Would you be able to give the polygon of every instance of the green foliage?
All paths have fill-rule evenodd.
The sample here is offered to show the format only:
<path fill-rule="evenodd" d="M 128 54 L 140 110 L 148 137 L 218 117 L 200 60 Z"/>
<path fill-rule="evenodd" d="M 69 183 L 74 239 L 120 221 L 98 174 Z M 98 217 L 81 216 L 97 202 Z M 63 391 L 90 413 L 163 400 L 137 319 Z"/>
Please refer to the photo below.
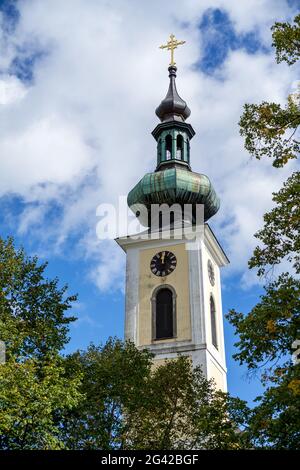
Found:
<path fill-rule="evenodd" d="M 247 315 L 230 310 L 228 318 L 240 338 L 236 344 L 238 351 L 234 357 L 241 363 L 246 363 L 249 369 L 262 372 L 262 382 L 267 387 L 263 395 L 257 398 L 258 405 L 254 408 L 249 419 L 248 436 L 256 447 L 283 449 L 300 449 L 300 365 L 294 364 L 291 359 L 294 341 L 299 340 L 300 328 L 300 260 L 299 256 L 300 244 L 299 230 L 300 224 L 299 196 L 300 186 L 300 174 L 297 170 L 288 179 L 280 191 L 273 194 L 274 208 L 264 216 L 264 227 L 255 235 L 262 244 L 256 247 L 249 263 L 249 268 L 256 268 L 259 276 L 263 276 L 266 282 L 265 293 Z M 300 144 L 296 137 L 300 120 L 300 101 L 299 94 L 289 96 L 285 108 L 275 103 L 246 104 L 244 113 L 240 120 L 241 135 L 245 137 L 245 147 L 254 156 L 259 159 L 266 156 L 272 158 L 274 167 L 283 167 L 289 160 L 298 158 Z M 292 66 L 300 57 L 300 15 L 297 15 L 292 26 L 288 23 L 275 23 L 272 29 L 274 45 L 278 62 L 284 61 Z M 270 272 L 274 275 L 274 267 L 282 262 L 289 263 L 291 267 L 291 273 L 284 273 L 269 283 L 268 276 Z"/>
<path fill-rule="evenodd" d="M 300 144 L 296 137 L 300 120 L 300 99 L 299 92 L 288 97 L 286 106 L 282 107 L 281 105 L 274 103 L 269 103 L 265 101 L 260 104 L 245 104 L 244 108 L 244 112 L 239 122 L 241 135 L 245 138 L 245 147 L 255 158 L 260 159 L 266 156 L 273 159 L 273 167 L 283 167 L 289 160 L 298 158 Z M 293 25 L 286 23 L 275 23 L 272 28 L 273 46 L 275 47 L 277 60 L 279 62 L 284 61 L 291 65 L 295 63 L 300 57 L 300 15 L 295 17 Z"/>
<path fill-rule="evenodd" d="M 258 275 L 262 275 L 266 274 L 266 267 L 278 264 L 284 259 L 290 262 L 297 273 L 300 274 L 300 236 L 299 232 L 300 222 L 300 208 L 299 204 L 300 184 L 300 172 L 295 172 L 284 184 L 283 188 L 277 193 L 273 193 L 273 200 L 276 204 L 272 210 L 264 215 L 264 227 L 255 236 L 262 242 L 263 246 L 257 246 L 249 263 L 250 268 L 254 267 L 258 268 Z"/>
<path fill-rule="evenodd" d="M 130 427 L 128 448 L 139 449 L 156 449 L 160 450 L 173 449 L 238 449 L 249 445 L 246 433 L 239 432 L 239 428 L 245 426 L 249 410 L 243 401 L 231 397 L 226 394 L 216 390 L 213 382 L 205 379 L 200 368 L 193 369 L 188 357 L 180 357 L 176 360 L 169 361 L 153 370 L 148 382 L 142 403 L 130 417 Z"/>
<path fill-rule="evenodd" d="M 256 399 L 260 403 L 253 411 L 249 419 L 249 433 L 254 446 L 257 447 L 295 450 L 299 450 L 300 434 L 300 364 L 282 368 L 277 368 L 271 380 L 272 386 L 268 387 L 263 396 Z"/>
<path fill-rule="evenodd" d="M 265 288 L 265 295 L 261 296 L 261 301 L 255 305 L 248 315 L 244 315 L 233 310 L 230 311 L 227 317 L 239 336 L 239 340 L 236 344 L 239 350 L 233 357 L 241 363 L 246 363 L 249 369 L 258 369 L 262 363 L 277 361 L 281 358 L 288 357 L 288 361 L 293 353 L 292 343 L 299 338 L 300 324 L 300 279 L 295 279 L 287 273 L 284 273 L 275 281 L 269 284 Z"/>
<path fill-rule="evenodd" d="M 64 358 L 58 353 L 67 341 L 69 324 L 74 318 L 65 316 L 76 296 L 65 297 L 66 287 L 58 289 L 58 280 L 51 281 L 44 277 L 45 265 L 39 265 L 36 258 L 28 258 L 23 250 L 16 250 L 11 239 L 4 241 L 0 239 L 0 339 L 6 343 L 7 352 L 6 363 L 0 365 L 0 449 L 141 449 L 148 448 L 161 449 L 202 447 L 207 448 L 241 448 L 247 444 L 247 433 L 237 433 L 237 427 L 245 425 L 248 410 L 244 403 L 215 390 L 212 383 L 205 380 L 200 370 L 193 371 L 188 358 L 182 358 L 153 369 L 152 356 L 148 351 L 140 351 L 131 343 L 111 339 L 103 346 L 91 346 L 84 352 L 77 352 Z"/>
<path fill-rule="evenodd" d="M 102 347 L 91 346 L 86 352 L 77 352 L 67 358 L 69 371 L 82 373 L 83 379 L 81 389 L 84 399 L 70 411 L 56 415 L 61 431 L 60 438 L 68 449 L 166 449 L 219 448 L 240 448 L 247 443 L 246 433 L 237 433 L 237 427 L 245 424 L 248 410 L 243 402 L 216 391 L 212 383 L 207 381 L 200 370 L 192 370 L 190 362 L 187 357 L 181 357 L 176 360 L 167 362 L 159 367 L 153 367 L 151 355 L 146 350 L 140 351 L 130 342 L 123 343 L 119 340 L 110 340 Z"/>
<path fill-rule="evenodd" d="M 299 106 L 291 99 L 289 99 L 287 105 L 283 108 L 280 104 L 264 102 L 260 104 L 245 104 L 244 108 L 244 112 L 239 122 L 241 135 L 245 138 L 245 147 L 255 158 L 260 159 L 266 156 L 273 159 L 273 167 L 283 167 L 289 160 L 297 158 L 300 148 L 300 142 L 295 138 L 300 122 L 300 117 Z"/>
<path fill-rule="evenodd" d="M 54 412 L 74 405 L 79 398 L 78 388 L 80 376 L 65 379 L 62 359 L 57 355 L 68 339 L 68 325 L 75 318 L 65 317 L 65 313 L 71 306 L 71 302 L 77 298 L 73 296 L 65 298 L 66 287 L 58 289 L 58 279 L 50 280 L 44 278 L 45 265 L 38 265 L 37 258 L 28 258 L 23 250 L 15 250 L 12 238 L 5 241 L 0 238 L 0 340 L 6 343 L 6 364 L 0 364 L 0 449 L 37 449 L 60 448 L 62 444 L 57 437 L 57 430 L 54 424 Z"/>
<path fill-rule="evenodd" d="M 85 398 L 72 411 L 57 416 L 61 432 L 61 437 L 69 449 L 111 449 L 121 447 L 128 428 L 123 415 L 125 408 L 128 412 L 140 402 L 145 379 L 150 374 L 152 355 L 146 351 L 138 351 L 132 343 L 124 343 L 120 340 L 111 339 L 103 346 L 90 346 L 87 351 L 75 353 L 67 357 L 66 362 L 67 373 L 71 376 L 81 373 L 83 377 L 80 391 Z"/>
<path fill-rule="evenodd" d="M 17 356 L 19 360 L 30 357 L 42 357 L 46 354 L 60 350 L 68 340 L 69 325 L 75 318 L 65 316 L 65 312 L 71 308 L 72 302 L 76 300 L 76 296 L 64 297 L 68 287 L 58 288 L 58 279 L 49 280 L 43 277 L 47 264 L 39 265 L 37 257 L 31 258 L 27 257 L 23 249 L 15 250 L 12 239 L 4 240 L 0 239 L 0 339 L 5 341 L 8 359 Z"/>
<path fill-rule="evenodd" d="M 63 447 L 63 443 L 58 439 L 58 430 L 54 423 L 53 414 L 61 409 L 66 409 L 75 405 L 80 397 L 78 390 L 80 376 L 66 379 L 64 375 L 64 369 L 62 365 L 62 360 L 56 357 L 44 358 L 42 366 L 38 359 L 28 359 L 21 363 L 11 359 L 5 364 L 0 366 L 0 449 L 59 449 Z"/>
<path fill-rule="evenodd" d="M 276 58 L 278 63 L 284 61 L 288 63 L 286 64 L 292 65 L 298 61 L 300 57 L 300 14 L 294 18 L 294 24 L 277 22 L 271 27 L 273 41 L 272 45 L 276 48 Z"/>

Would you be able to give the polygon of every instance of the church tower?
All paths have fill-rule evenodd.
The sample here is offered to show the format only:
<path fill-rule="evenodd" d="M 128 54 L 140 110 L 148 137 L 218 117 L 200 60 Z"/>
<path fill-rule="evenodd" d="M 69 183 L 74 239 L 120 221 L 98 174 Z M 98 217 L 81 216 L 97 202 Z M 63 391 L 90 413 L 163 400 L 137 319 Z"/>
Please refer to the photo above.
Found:
<path fill-rule="evenodd" d="M 128 194 L 128 204 L 142 224 L 149 228 L 144 233 L 144 237 L 134 237 L 130 236 L 118 238 L 117 242 L 126 253 L 126 293 L 125 338 L 134 342 L 138 348 L 148 349 L 155 354 L 155 362 L 159 363 L 181 354 L 189 356 L 194 366 L 201 365 L 206 377 L 214 379 L 218 388 L 227 391 L 221 291 L 220 268 L 228 264 L 228 259 L 207 222 L 219 210 L 220 202 L 208 176 L 191 171 L 190 153 L 190 142 L 195 134 L 192 125 L 186 122 L 191 112 L 185 101 L 178 94 L 175 83 L 177 70 L 173 56 L 173 51 L 179 44 L 172 35 L 167 45 L 161 47 L 171 49 L 171 62 L 169 68 L 169 88 L 166 96 L 155 111 L 160 121 L 151 134 L 157 142 L 157 164 L 154 172 L 146 174 Z M 162 204 L 166 207 L 178 207 L 183 209 L 187 203 L 192 210 L 187 221 L 182 210 L 180 224 L 171 217 L 166 226 L 161 217 L 155 221 L 152 208 Z M 197 232 L 196 206 L 201 204 L 204 219 L 201 230 Z M 190 223 L 190 232 L 201 233 L 192 240 L 188 231 L 182 233 L 181 229 L 184 222 Z"/>

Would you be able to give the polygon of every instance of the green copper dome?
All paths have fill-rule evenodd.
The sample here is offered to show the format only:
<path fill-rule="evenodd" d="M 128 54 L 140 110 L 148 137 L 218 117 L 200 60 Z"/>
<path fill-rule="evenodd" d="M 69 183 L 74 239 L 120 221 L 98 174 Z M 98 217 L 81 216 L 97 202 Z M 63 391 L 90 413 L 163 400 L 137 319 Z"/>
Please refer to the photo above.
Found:
<path fill-rule="evenodd" d="M 204 204 L 204 215 L 205 221 L 214 215 L 218 210 L 220 206 L 220 201 L 209 179 L 206 175 L 200 174 L 184 169 L 174 167 L 152 173 L 147 173 L 130 192 L 127 200 L 129 207 L 134 206 L 134 211 L 137 212 L 140 204 L 145 206 L 149 212 L 152 204 L 166 204 L 170 205 L 177 203 L 182 206 L 185 204 Z"/>

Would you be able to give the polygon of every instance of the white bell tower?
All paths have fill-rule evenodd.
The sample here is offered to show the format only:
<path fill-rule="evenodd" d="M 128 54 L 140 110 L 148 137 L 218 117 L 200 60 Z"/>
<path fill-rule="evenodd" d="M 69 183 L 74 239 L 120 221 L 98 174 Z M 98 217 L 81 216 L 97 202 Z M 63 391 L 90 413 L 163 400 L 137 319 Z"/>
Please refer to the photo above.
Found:
<path fill-rule="evenodd" d="M 138 348 L 151 350 L 155 355 L 155 363 L 174 358 L 179 354 L 189 355 L 194 366 L 201 365 L 205 375 L 208 379 L 213 378 L 218 388 L 226 392 L 227 388 L 221 291 L 220 268 L 228 264 L 227 258 L 209 226 L 205 224 L 203 236 L 193 241 L 185 239 L 173 240 L 160 239 L 154 240 L 135 240 L 130 237 L 123 237 L 116 240 L 127 254 L 126 273 L 126 293 L 125 338 L 134 342 Z M 167 337 L 157 337 L 156 325 L 157 317 L 161 313 L 157 307 L 157 294 L 168 289 L 172 295 L 172 310 L 169 315 L 172 319 L 172 330 Z M 158 276 L 151 270 L 152 262 L 159 253 L 171 253 L 176 259 L 176 268 L 164 276 Z"/>

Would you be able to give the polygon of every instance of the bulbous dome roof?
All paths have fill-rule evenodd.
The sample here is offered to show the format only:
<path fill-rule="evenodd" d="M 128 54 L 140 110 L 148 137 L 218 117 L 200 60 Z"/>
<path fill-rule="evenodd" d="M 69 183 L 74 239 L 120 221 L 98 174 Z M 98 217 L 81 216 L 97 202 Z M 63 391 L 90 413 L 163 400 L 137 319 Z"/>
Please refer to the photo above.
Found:
<path fill-rule="evenodd" d="M 174 65 L 172 65 L 168 68 L 169 72 L 170 82 L 168 91 L 166 96 L 157 108 L 156 110 L 156 114 L 162 122 L 170 121 L 175 120 L 180 121 L 184 121 L 190 116 L 191 112 L 185 101 L 180 97 L 177 91 L 175 82 L 177 67 Z"/>
<path fill-rule="evenodd" d="M 147 173 L 129 193 L 127 200 L 128 205 L 134 212 L 139 211 L 139 205 L 143 205 L 150 214 L 152 204 L 166 204 L 170 206 L 175 203 L 182 205 L 187 204 L 195 205 L 200 204 L 204 204 L 204 220 L 206 221 L 214 215 L 219 210 L 220 204 L 220 200 L 215 191 L 210 180 L 206 175 L 197 173 L 185 169 L 172 168 L 161 171 L 157 171 L 153 173 Z M 147 219 L 140 220 L 143 225 L 147 226 Z"/>

